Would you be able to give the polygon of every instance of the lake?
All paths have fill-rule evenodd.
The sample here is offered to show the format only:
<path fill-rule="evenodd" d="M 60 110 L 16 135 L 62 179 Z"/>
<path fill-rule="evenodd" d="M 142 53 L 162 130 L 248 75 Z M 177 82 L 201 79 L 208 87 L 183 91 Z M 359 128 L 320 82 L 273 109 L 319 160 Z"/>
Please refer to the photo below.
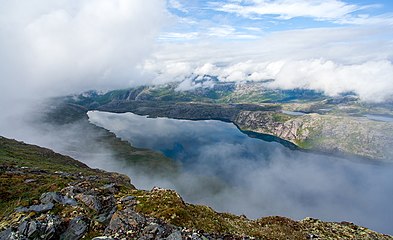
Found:
<path fill-rule="evenodd" d="M 288 115 L 297 116 L 302 116 L 306 114 L 307 113 L 296 111 L 290 111 L 282 110 L 281 112 Z"/>
<path fill-rule="evenodd" d="M 377 121 L 388 122 L 393 122 L 393 117 L 389 115 L 383 115 L 371 114 L 368 114 L 364 115 L 364 116 L 371 120 Z"/>
<path fill-rule="evenodd" d="M 160 118 L 150 118 L 129 113 L 119 114 L 95 111 L 90 111 L 88 114 L 90 122 L 109 130 L 121 138 L 130 142 L 133 146 L 154 149 L 182 164 L 181 174 L 175 177 L 159 178 L 139 174 L 122 166 L 122 172 L 130 175 L 136 187 L 149 188 L 156 186 L 174 188 L 189 202 L 208 205 L 219 211 L 224 211 L 247 215 L 250 219 L 270 215 L 278 215 L 301 219 L 308 216 L 330 221 L 351 221 L 385 233 L 392 233 L 393 209 L 391 202 L 393 198 L 393 168 L 391 164 L 365 164 L 356 161 L 301 151 L 294 151 L 277 142 L 271 142 L 249 137 L 237 129 L 233 124 L 213 120 L 203 121 L 195 121 Z"/>

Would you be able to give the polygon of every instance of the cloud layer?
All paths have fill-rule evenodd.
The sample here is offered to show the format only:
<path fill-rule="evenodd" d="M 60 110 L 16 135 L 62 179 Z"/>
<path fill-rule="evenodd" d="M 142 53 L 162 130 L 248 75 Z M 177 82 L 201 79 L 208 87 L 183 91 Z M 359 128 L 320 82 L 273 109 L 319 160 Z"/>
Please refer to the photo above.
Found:
<path fill-rule="evenodd" d="M 252 0 L 250 1 L 241 1 L 229 2 L 225 4 L 215 3 L 211 3 L 212 6 L 216 6 L 215 10 L 226 12 L 235 13 L 245 17 L 257 17 L 261 15 L 275 15 L 281 19 L 290 19 L 296 17 L 310 17 L 319 20 L 326 20 L 339 19 L 344 17 L 351 13 L 361 9 L 361 7 L 338 0 L 318 0 L 314 1 L 300 0 L 277 0 L 273 1 L 257 0 Z"/>
<path fill-rule="evenodd" d="M 131 142 L 136 146 L 152 148 L 163 152 L 181 162 L 183 167 L 180 175 L 166 178 L 158 178 L 133 171 L 131 167 L 111 158 L 111 164 L 98 162 L 106 169 L 120 171 L 131 176 L 136 186 L 149 189 L 156 185 L 177 189 L 186 200 L 211 206 L 219 211 L 232 212 L 254 218 L 271 215 L 279 215 L 302 219 L 308 216 L 330 221 L 351 221 L 388 234 L 392 232 L 390 224 L 393 219 L 391 200 L 393 196 L 393 183 L 389 180 L 393 170 L 392 165 L 372 165 L 328 156 L 289 150 L 277 143 L 270 143 L 248 137 L 240 132 L 234 125 L 217 121 L 192 121 L 161 118 L 152 119 L 130 113 L 118 114 L 93 111 L 88 113 L 90 121 L 115 133 L 120 137 Z"/>
<path fill-rule="evenodd" d="M 154 40 L 161 26 L 166 20 L 165 4 L 164 0 L 141 1 L 114 0 L 50 1 L 39 0 L 25 1 L 9 1 L 1 0 L 0 21 L 0 63 L 2 76 L 1 87 L 2 92 L 25 92 L 25 94 L 36 94 L 52 96 L 96 88 L 110 88 L 123 87 L 137 82 L 138 76 L 135 66 L 150 53 Z"/>
<path fill-rule="evenodd" d="M 361 4 L 350 3 L 346 1 L 336 0 L 316 0 L 312 1 L 302 0 L 275 0 L 271 1 L 261 0 L 251 0 L 241 1 L 227 1 L 226 3 L 218 2 L 211 2 L 209 3 L 213 10 L 221 12 L 230 13 L 246 18 L 255 19 L 260 19 L 272 17 L 278 20 L 288 20 L 301 17 L 304 18 L 309 18 L 316 21 L 326 21 L 337 24 L 352 24 L 359 25 L 386 24 L 393 25 L 393 18 L 392 14 L 369 14 L 369 10 L 382 8 L 384 6 L 380 4 L 365 5 Z"/>
<path fill-rule="evenodd" d="M 166 43 L 154 57 L 146 61 L 143 67 L 145 73 L 149 74 L 154 83 L 160 83 L 186 80 L 197 75 L 208 75 L 217 76 L 220 81 L 254 81 L 270 79 L 276 79 L 270 87 L 286 89 L 298 88 L 318 90 L 332 96 L 346 92 L 356 92 L 362 100 L 378 102 L 390 100 L 393 95 L 393 43 L 387 36 L 393 35 L 393 29 L 380 27 L 370 28 L 363 27 L 359 28 L 348 27 L 344 28 L 324 28 L 284 31 L 268 34 L 261 40 L 242 42 L 228 42 L 202 41 L 198 43 Z"/>

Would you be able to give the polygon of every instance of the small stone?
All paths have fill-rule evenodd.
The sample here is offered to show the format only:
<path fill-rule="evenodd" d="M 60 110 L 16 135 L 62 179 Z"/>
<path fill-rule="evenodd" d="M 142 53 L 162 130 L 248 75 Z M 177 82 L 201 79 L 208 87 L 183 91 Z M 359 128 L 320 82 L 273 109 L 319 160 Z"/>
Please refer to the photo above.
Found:
<path fill-rule="evenodd" d="M 102 187 L 102 189 L 107 189 L 115 187 L 117 185 L 114 183 L 110 183 L 112 184 L 107 184 Z"/>
<path fill-rule="evenodd" d="M 144 232 L 152 234 L 159 234 L 164 230 L 156 223 L 151 223 L 151 224 L 145 227 Z"/>
<path fill-rule="evenodd" d="M 95 237 L 91 240 L 114 240 L 116 239 L 111 237 L 105 236 L 97 236 L 99 237 Z"/>
<path fill-rule="evenodd" d="M 66 196 L 70 197 L 74 197 L 78 194 L 84 192 L 82 188 L 75 186 L 71 186 L 67 187 L 61 190 L 61 193 L 65 195 Z"/>
<path fill-rule="evenodd" d="M 175 231 L 171 233 L 166 239 L 167 240 L 182 240 L 182 235 L 180 231 Z"/>
<path fill-rule="evenodd" d="M 29 183 L 36 182 L 36 180 L 34 179 L 27 179 L 23 182 L 25 183 Z"/>
<path fill-rule="evenodd" d="M 136 198 L 133 196 L 126 196 L 120 199 L 120 200 L 122 203 L 134 200 Z"/>
<path fill-rule="evenodd" d="M 63 197 L 60 193 L 56 192 L 45 192 L 47 193 L 43 193 L 40 198 L 41 203 L 45 204 L 49 203 L 53 203 L 57 202 L 58 203 L 62 201 L 62 197 Z"/>
<path fill-rule="evenodd" d="M 48 204 L 31 205 L 33 206 L 25 207 L 19 207 L 14 210 L 17 212 L 31 212 L 31 211 L 39 213 L 41 212 L 45 212 L 50 210 L 53 209 L 54 205 L 53 203 L 46 203 Z"/>

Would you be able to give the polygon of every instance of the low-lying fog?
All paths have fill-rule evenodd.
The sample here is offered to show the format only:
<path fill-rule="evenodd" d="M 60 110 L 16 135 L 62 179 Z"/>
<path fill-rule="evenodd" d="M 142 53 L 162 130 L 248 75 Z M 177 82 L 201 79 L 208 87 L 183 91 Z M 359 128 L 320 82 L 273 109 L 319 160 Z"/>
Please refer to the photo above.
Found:
<path fill-rule="evenodd" d="M 125 161 L 119 161 L 111 150 L 102 145 L 102 135 L 92 129 L 86 121 L 68 124 L 62 126 L 44 125 L 40 122 L 33 124 L 21 118 L 10 119 L 14 128 L 2 128 L 2 135 L 51 148 L 58 152 L 69 155 L 87 164 L 91 167 L 124 173 L 130 176 L 133 184 L 140 188 L 150 189 L 154 186 L 176 189 L 187 202 L 206 204 L 218 211 L 223 211 L 247 215 L 250 219 L 271 215 L 279 215 L 299 219 L 310 217 L 318 218 L 327 221 L 349 221 L 385 233 L 392 234 L 393 210 L 392 200 L 393 196 L 393 164 L 369 164 L 353 159 L 349 160 L 298 151 L 293 151 L 275 142 L 268 142 L 248 137 L 231 124 L 217 121 L 191 121 L 167 119 L 150 119 L 129 113 L 117 114 L 98 112 L 89 112 L 90 121 L 98 125 L 103 126 L 137 146 L 158 149 L 183 163 L 181 175 L 159 178 L 151 174 L 144 174 L 133 169 Z"/>
<path fill-rule="evenodd" d="M 329 221 L 351 221 L 385 233 L 392 233 L 393 209 L 391 202 L 393 198 L 393 166 L 388 164 L 367 164 L 354 159 L 349 160 L 322 155 L 290 150 L 279 144 L 250 138 L 239 131 L 234 125 L 217 121 L 191 121 L 160 118 L 153 119 L 135 115 L 131 113 L 118 114 L 99 112 L 89 112 L 89 120 L 93 123 L 108 129 L 123 139 L 130 141 L 134 146 L 151 148 L 162 152 L 183 164 L 182 174 L 174 179 L 169 176 L 165 179 L 154 179 L 154 176 L 141 176 L 123 164 L 119 166 L 116 161 L 106 162 L 89 162 L 90 165 L 123 172 L 131 176 L 135 185 L 142 188 L 150 188 L 155 185 L 177 189 L 187 201 L 208 205 L 219 211 L 225 211 L 246 215 L 251 218 L 256 218 L 269 215 L 280 215 L 300 219 L 308 216 Z"/>

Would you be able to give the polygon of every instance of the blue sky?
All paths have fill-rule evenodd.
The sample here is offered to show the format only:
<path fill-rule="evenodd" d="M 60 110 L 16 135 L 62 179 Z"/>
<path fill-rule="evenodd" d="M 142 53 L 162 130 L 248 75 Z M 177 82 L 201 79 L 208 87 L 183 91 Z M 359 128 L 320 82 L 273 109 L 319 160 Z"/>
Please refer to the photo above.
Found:
<path fill-rule="evenodd" d="M 197 75 L 214 75 L 221 81 L 258 81 L 268 79 L 276 79 L 272 87 L 286 89 L 300 88 L 317 90 L 333 96 L 345 92 L 356 92 L 364 101 L 383 101 L 393 99 L 393 2 L 386 0 L 223 0 L 58 0 L 22 0 L 18 1 L 0 0 L 0 71 L 4 80 L 0 82 L 1 95 L 7 99 L 17 91 L 22 96 L 56 96 L 93 89 L 103 90 L 150 84 L 158 84 L 176 81 L 186 81 Z M 196 87 L 189 81 L 189 88 Z"/>
<path fill-rule="evenodd" d="M 202 1 L 190 0 L 167 0 L 168 11 L 173 15 L 173 23 L 160 37 L 161 40 L 170 40 L 183 41 L 207 38 L 244 39 L 258 39 L 271 32 L 299 29 L 330 27 L 357 26 L 389 24 L 387 25 L 393 25 L 393 5 L 392 1 L 384 0 L 378 1 L 362 0 L 356 1 L 334 0 L 223 0 L 207 0 Z"/>
<path fill-rule="evenodd" d="M 157 38 L 158 48 L 142 67 L 145 72 L 149 72 L 153 83 L 159 83 L 188 80 L 196 75 L 214 75 L 221 81 L 258 81 L 266 79 L 276 79 L 269 87 L 285 89 L 303 88 L 321 91 L 330 96 L 335 96 L 344 92 L 356 92 L 362 100 L 378 102 L 393 98 L 393 2 L 386 0 L 358 0 L 216 0 L 192 1 L 180 0 L 166 0 L 166 7 L 170 17 L 170 24 L 163 27 Z M 195 87 L 191 81 L 186 81 L 191 89 Z"/>

